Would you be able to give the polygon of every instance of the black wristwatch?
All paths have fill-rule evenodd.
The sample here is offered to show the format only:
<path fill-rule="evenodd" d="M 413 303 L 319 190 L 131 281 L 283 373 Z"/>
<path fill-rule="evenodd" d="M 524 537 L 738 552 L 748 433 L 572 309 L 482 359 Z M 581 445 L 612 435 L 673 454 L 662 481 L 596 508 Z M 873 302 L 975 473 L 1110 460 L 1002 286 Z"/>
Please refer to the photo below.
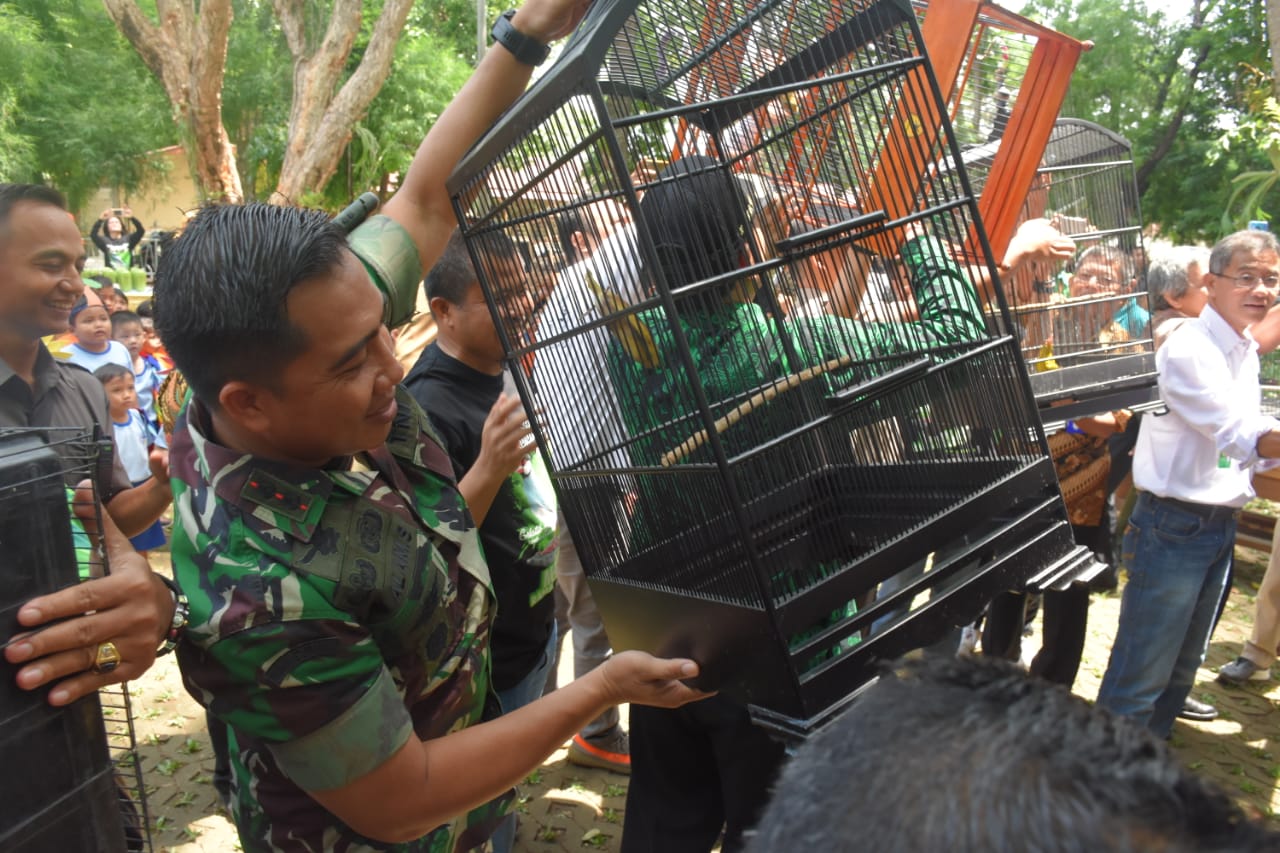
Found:
<path fill-rule="evenodd" d="M 166 634 L 161 646 L 157 652 L 157 657 L 169 653 L 175 648 L 183 630 L 189 622 L 189 603 L 188 599 L 175 582 L 159 574 L 155 575 L 167 586 L 173 596 L 175 607 L 170 628 Z"/>
<path fill-rule="evenodd" d="M 491 33 L 492 38 L 510 52 L 518 62 L 535 67 L 543 63 L 551 52 L 549 46 L 515 29 L 511 22 L 517 11 L 509 10 L 500 15 L 493 26 Z"/>

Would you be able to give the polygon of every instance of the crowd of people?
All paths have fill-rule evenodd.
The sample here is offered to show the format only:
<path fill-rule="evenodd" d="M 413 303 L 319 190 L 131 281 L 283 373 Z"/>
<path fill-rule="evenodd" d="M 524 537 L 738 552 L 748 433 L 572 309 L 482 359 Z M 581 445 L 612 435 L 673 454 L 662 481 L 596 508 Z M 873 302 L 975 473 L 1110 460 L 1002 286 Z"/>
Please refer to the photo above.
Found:
<path fill-rule="evenodd" d="M 111 573 L 24 603 L 5 655 L 20 686 L 59 706 L 146 671 L 157 655 L 176 649 L 185 686 L 206 709 L 219 749 L 222 789 L 245 851 L 513 849 L 512 786 L 567 741 L 571 760 L 630 774 L 623 851 L 781 850 L 810 841 L 824 849 L 994 849 L 1034 834 L 1043 849 L 1269 849 L 1277 840 L 1173 762 L 1162 745 L 1177 714 L 1208 716 L 1188 695 L 1225 595 L 1237 514 L 1252 494 L 1250 473 L 1280 455 L 1280 423 L 1259 411 L 1258 349 L 1280 345 L 1280 244 L 1266 231 L 1232 233 L 1208 251 L 1157 252 L 1142 283 L 1127 256 L 1106 246 L 1077 247 L 1040 218 L 1020 228 L 998 268 L 1007 277 L 1029 262 L 1070 266 L 1058 298 L 1089 303 L 1075 321 L 1130 340 L 1155 333 L 1160 392 L 1168 410 L 1134 419 L 1123 409 L 1072 420 L 1049 439 L 1076 539 L 1111 564 L 1114 529 L 1127 573 L 1118 633 L 1095 708 L 1068 696 L 1083 648 L 1089 589 L 1082 584 L 1044 595 L 1044 645 L 1026 675 L 1009 662 L 940 655 L 893 665 L 852 709 L 788 759 L 786 746 L 752 723 L 743 702 L 690 687 L 699 663 L 612 650 L 555 495 L 509 370 L 560 382 L 565 365 L 594 365 L 597 381 L 579 381 L 570 421 L 548 429 L 553 453 L 619 452 L 620 438 L 686 415 L 673 382 L 604 326 L 510 366 L 474 263 L 500 279 L 498 313 L 508 331 L 550 338 L 602 315 L 601 280 L 621 294 L 653 274 L 669 282 L 724 278 L 678 319 L 642 314 L 660 365 L 676 336 L 689 342 L 700 370 L 724 400 L 791 371 L 849 355 L 838 342 L 855 339 L 876 355 L 976 340 L 986 328 L 986 288 L 928 231 L 912 231 L 899 254 L 912 290 L 895 323 L 860 319 L 872 265 L 845 246 L 813 257 L 798 273 L 791 317 L 767 316 L 754 291 L 731 276 L 763 233 L 740 183 L 696 156 L 674 162 L 640 201 L 638 220 L 657 241 L 659 270 L 605 269 L 637 229 L 612 203 L 583 208 L 559 230 L 567 262 L 549 294 L 528 293 L 525 256 L 498 235 L 464 244 L 444 181 L 466 149 L 524 89 L 533 67 L 526 47 L 569 33 L 586 9 L 581 0 L 528 0 L 425 139 L 396 195 L 348 234 L 321 212 L 258 204 L 206 206 L 166 252 L 151 302 L 133 309 L 110 281 L 85 283 L 83 240 L 60 194 L 44 186 L 0 183 L 0 427 L 93 427 L 113 436 L 114 456 L 90 484 L 106 508 L 98 538 Z M 1264 677 L 1276 654 L 1280 569 L 1271 568 L 1254 638 L 1219 677 L 1230 685 Z M 988 658 L 1018 658 L 1029 597 L 1014 590 L 991 603 L 982 647 Z M 680 507 L 680 495 L 634 495 L 605 482 L 597 498 L 622 530 L 643 539 L 634 502 Z M 128 210 L 103 214 L 93 232 L 106 264 L 127 264 L 137 240 L 122 227 Z M 161 518 L 171 510 L 173 582 L 150 570 L 145 554 L 165 542 Z M 563 631 L 573 635 L 575 681 L 553 682 Z M 659 449 L 630 443 L 638 464 L 659 465 Z M 796 357 L 758 348 L 779 335 Z M 1150 315 L 1131 296 L 1144 283 L 1152 295 Z M 633 702 L 628 733 L 616 708 Z M 792 236 L 824 223 L 791 222 Z M 994 805 L 1013 790 L 1018 808 Z M 1128 519 L 1113 528 L 1112 504 Z"/>

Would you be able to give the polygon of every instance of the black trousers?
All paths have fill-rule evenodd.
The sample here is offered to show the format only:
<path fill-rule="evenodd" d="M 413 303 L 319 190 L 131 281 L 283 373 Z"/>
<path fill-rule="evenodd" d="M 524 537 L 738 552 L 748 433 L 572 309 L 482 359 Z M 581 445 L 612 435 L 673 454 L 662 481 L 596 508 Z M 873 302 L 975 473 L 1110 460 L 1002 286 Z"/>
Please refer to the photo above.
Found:
<path fill-rule="evenodd" d="M 1071 689 L 1078 671 L 1086 635 L 1090 589 L 1086 585 L 1074 584 L 1065 591 L 1048 590 L 1044 593 L 1042 601 L 1042 645 L 1031 664 L 1029 673 Z M 1015 592 L 1006 592 L 996 597 L 989 606 L 982 636 L 983 654 L 1016 661 L 1021 659 L 1021 641 L 1029 595 Z M 1100 560 L 1110 556 L 1110 517 L 1104 512 L 1102 524 L 1095 526 L 1071 525 L 1076 543 L 1091 549 Z"/>
<path fill-rule="evenodd" d="M 784 759 L 785 747 L 751 722 L 744 705 L 719 695 L 672 710 L 632 704 L 630 714 L 631 777 L 628 789 L 621 853 L 709 853 L 724 830 L 723 852 L 730 853 L 743 849 L 743 832 L 752 827 L 769 798 L 771 786 Z"/>
<path fill-rule="evenodd" d="M 1078 671 L 1085 641 L 1090 591 L 1085 585 L 1075 584 L 1063 591 L 1050 590 L 1044 593 L 1041 607 L 1043 624 L 1041 648 L 1031 662 L 1030 673 L 1070 689 Z M 1021 640 L 1029 594 L 1006 591 L 991 602 L 982 634 L 983 654 L 1018 661 L 1021 657 Z"/>

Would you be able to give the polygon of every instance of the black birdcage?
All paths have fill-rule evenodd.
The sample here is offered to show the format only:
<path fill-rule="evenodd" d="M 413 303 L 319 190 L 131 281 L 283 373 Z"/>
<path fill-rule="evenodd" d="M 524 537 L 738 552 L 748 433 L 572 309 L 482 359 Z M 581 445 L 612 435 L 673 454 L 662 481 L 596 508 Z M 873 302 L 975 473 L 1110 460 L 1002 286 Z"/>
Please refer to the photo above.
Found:
<path fill-rule="evenodd" d="M 129 697 L 124 685 L 114 685 L 59 709 L 48 705 L 45 691 L 23 691 L 14 682 L 16 668 L 0 660 L 0 752 L 5 764 L 0 829 L 0 849 L 22 853 L 50 851 L 150 851 L 145 790 L 137 762 Z M 0 547 L 6 555 L 6 570 L 0 574 L 0 617 L 8 639 L 20 631 L 16 616 L 19 607 L 31 598 L 75 584 L 82 579 L 109 571 L 104 552 L 96 542 L 101 510 L 92 485 L 76 490 L 81 482 L 95 483 L 99 464 L 110 464 L 91 435 L 78 429 L 0 429 Z"/>
<path fill-rule="evenodd" d="M 540 444 L 614 645 L 696 657 L 704 667 L 702 683 L 745 698 L 761 721 L 806 731 L 873 677 L 877 661 L 923 645 L 975 617 L 993 593 L 1026 583 L 1040 587 L 1071 577 L 1088 559 L 1074 546 L 1007 308 L 993 290 L 986 311 L 964 277 L 994 274 L 985 241 L 979 270 L 961 271 L 938 257 L 897 259 L 901 247 L 962 245 L 975 229 L 978 211 L 908 2 L 719 2 L 697 5 L 597 1 L 554 65 L 466 156 L 449 182 L 455 206 Z M 606 214 L 632 218 L 584 260 L 560 227 L 565 220 Z M 926 568 L 893 596 L 874 602 L 879 583 L 920 562 Z M 512 309 L 526 288 L 545 306 L 536 322 Z M 521 276 L 502 257 L 512 241 L 534 260 Z M 902 326 L 915 310 L 927 323 Z"/>
<path fill-rule="evenodd" d="M 1065 117 L 1056 121 L 1019 219 L 1046 218 L 1078 244 L 1075 259 L 1061 264 L 1033 263 L 1016 272 L 1005 284 L 1038 403 L 1051 430 L 1070 418 L 1123 407 L 1140 408 L 1158 405 L 1138 190 L 1130 144 L 1122 137 L 1090 121 Z M 980 161 L 969 173 L 977 186 L 983 178 Z M 1114 281 L 1104 283 L 1095 272 Z"/>

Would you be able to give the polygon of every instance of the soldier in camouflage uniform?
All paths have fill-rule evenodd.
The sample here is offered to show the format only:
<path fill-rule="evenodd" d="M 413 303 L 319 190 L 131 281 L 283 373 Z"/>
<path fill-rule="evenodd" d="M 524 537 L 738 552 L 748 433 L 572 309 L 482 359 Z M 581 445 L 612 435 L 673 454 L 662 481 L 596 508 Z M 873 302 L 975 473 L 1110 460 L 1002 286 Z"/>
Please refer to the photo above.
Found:
<path fill-rule="evenodd" d="M 423 266 L 437 258 L 453 225 L 444 179 L 465 149 L 522 90 L 530 70 L 497 46 L 428 135 L 399 193 L 348 238 L 321 213 L 257 204 L 202 209 L 164 260 L 157 291 L 156 326 L 194 395 L 175 428 L 171 456 L 175 495 L 173 555 L 176 576 L 190 598 L 191 624 L 178 653 L 187 689 L 229 729 L 234 771 L 233 812 L 245 851 L 461 851 L 483 845 L 512 785 L 604 708 L 622 701 L 678 705 L 702 696 L 677 680 L 697 675 L 696 663 L 625 652 L 591 675 L 498 720 L 489 682 L 489 635 L 495 600 L 472 516 L 444 449 L 422 410 L 398 384 L 403 376 L 387 328 L 411 312 Z M 543 41 L 569 31 L 585 8 L 578 0 L 529 0 L 510 24 Z M 507 441 L 518 445 L 523 428 L 506 430 Z"/>

